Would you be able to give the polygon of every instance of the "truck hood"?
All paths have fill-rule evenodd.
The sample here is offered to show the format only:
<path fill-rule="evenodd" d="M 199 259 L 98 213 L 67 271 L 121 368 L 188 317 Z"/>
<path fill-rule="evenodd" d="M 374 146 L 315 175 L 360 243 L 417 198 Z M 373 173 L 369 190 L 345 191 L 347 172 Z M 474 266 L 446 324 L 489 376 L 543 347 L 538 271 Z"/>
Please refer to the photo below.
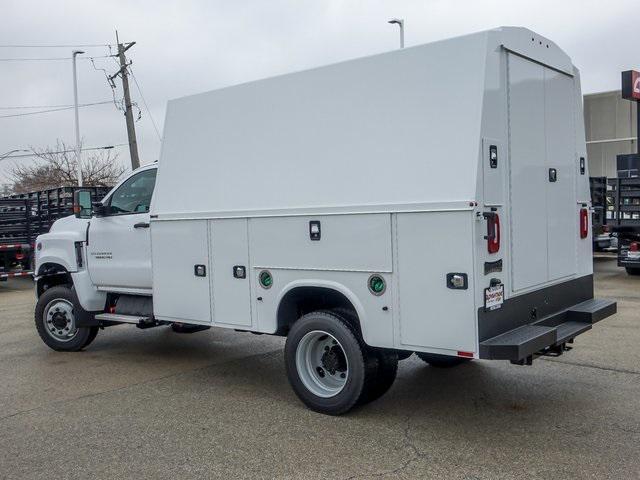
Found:
<path fill-rule="evenodd" d="M 78 219 L 73 214 L 59 219 L 53 223 L 48 233 L 38 236 L 38 240 L 44 240 L 53 237 L 59 238 L 66 235 L 75 238 L 79 235 L 83 238 L 85 237 L 87 226 L 90 220 L 86 219 Z"/>

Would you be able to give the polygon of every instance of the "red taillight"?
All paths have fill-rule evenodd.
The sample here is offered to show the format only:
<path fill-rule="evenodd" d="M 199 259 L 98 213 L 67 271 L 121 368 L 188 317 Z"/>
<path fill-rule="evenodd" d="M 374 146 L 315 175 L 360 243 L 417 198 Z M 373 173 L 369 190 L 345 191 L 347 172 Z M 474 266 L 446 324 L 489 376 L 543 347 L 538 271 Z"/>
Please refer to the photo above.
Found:
<path fill-rule="evenodd" d="M 487 243 L 488 253 L 492 254 L 498 252 L 500 248 L 500 222 L 498 214 L 494 212 L 485 212 L 484 215 L 487 221 L 487 233 L 486 237 Z"/>
<path fill-rule="evenodd" d="M 462 351 L 458 351 L 457 354 L 459 357 L 472 358 L 473 358 L 474 354 L 471 352 Z"/>
<path fill-rule="evenodd" d="M 631 243 L 629 247 L 629 251 L 633 252 L 637 252 L 639 250 L 639 246 L 638 242 L 631 242 Z"/>
<path fill-rule="evenodd" d="M 588 209 L 583 207 L 580 211 L 580 238 L 582 239 L 587 238 L 588 234 L 589 223 L 588 218 Z"/>

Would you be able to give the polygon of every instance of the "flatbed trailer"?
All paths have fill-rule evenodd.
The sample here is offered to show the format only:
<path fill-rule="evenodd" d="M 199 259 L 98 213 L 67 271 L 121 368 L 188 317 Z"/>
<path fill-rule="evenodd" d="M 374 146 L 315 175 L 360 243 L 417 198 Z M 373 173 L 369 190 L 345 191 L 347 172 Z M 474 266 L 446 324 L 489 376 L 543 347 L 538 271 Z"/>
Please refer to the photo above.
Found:
<path fill-rule="evenodd" d="M 630 275 L 640 275 L 640 177 L 629 177 L 627 178 L 617 178 L 615 189 L 615 207 L 612 224 L 612 231 L 616 233 L 618 238 L 618 253 L 617 255 L 618 265 L 625 268 Z"/>
<path fill-rule="evenodd" d="M 10 278 L 33 275 L 34 246 L 37 236 L 48 232 L 54 222 L 60 218 L 73 214 L 73 196 L 78 187 L 68 186 L 14 195 L 0 198 L 0 281 L 5 281 Z M 109 191 L 110 187 L 88 187 L 94 200 L 98 201 Z"/>

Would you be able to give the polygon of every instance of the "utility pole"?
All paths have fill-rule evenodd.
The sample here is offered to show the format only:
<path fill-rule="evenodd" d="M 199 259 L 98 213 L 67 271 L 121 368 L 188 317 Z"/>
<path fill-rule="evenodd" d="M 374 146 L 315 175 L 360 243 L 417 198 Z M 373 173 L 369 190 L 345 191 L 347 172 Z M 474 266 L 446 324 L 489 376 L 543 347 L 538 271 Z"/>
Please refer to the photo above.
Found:
<path fill-rule="evenodd" d="M 118 50 L 118 56 L 120 64 L 120 70 L 110 77 L 111 81 L 119 75 L 122 81 L 125 106 L 125 114 L 132 171 L 140 167 L 135 129 L 128 79 L 127 60 L 125 54 L 126 51 L 133 46 L 137 42 L 132 42 L 125 44 L 119 42 L 117 31 L 116 32 L 116 38 Z"/>

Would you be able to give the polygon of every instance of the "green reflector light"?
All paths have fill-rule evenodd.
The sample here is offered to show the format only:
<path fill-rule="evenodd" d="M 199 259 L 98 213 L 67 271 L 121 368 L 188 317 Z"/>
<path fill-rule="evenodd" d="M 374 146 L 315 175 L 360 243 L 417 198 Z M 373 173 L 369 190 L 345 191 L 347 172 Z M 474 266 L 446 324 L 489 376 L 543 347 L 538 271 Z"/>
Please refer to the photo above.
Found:
<path fill-rule="evenodd" d="M 262 287 L 267 289 L 271 287 L 273 283 L 273 278 L 269 271 L 262 271 L 259 276 L 259 280 L 260 284 Z"/>
<path fill-rule="evenodd" d="M 368 285 L 371 292 L 375 295 L 380 295 L 384 292 L 386 288 L 386 284 L 384 280 L 381 276 L 377 275 L 372 275 L 369 279 Z"/>

